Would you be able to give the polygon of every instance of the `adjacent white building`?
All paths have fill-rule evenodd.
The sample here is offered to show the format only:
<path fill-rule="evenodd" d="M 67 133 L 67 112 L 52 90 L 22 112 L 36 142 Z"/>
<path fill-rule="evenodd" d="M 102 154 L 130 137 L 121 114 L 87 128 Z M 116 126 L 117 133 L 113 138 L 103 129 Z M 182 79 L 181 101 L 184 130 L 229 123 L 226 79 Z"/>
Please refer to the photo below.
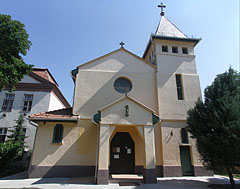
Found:
<path fill-rule="evenodd" d="M 70 107 L 70 106 L 58 87 L 58 85 L 54 78 L 51 74 L 48 69 L 33 68 L 33 70 L 29 75 L 24 77 L 19 83 L 16 87 L 16 91 L 11 92 L 4 90 L 0 92 L 0 142 L 5 142 L 9 133 L 9 129 L 16 125 L 15 120 L 19 119 L 18 118 L 19 114 L 23 114 L 26 119 L 29 115 L 41 112 L 50 111 Z M 32 150 L 36 129 L 36 124 L 25 119 L 24 126 L 24 130 L 27 136 L 26 141 L 26 145 Z"/>

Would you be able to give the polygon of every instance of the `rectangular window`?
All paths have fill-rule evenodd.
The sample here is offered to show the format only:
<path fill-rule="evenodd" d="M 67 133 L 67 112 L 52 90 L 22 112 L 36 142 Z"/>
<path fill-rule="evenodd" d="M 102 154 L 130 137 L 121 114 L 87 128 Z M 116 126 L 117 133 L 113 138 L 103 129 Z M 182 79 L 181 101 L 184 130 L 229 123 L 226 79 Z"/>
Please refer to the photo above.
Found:
<path fill-rule="evenodd" d="M 182 49 L 182 53 L 184 54 L 188 54 L 188 48 L 184 47 Z"/>
<path fill-rule="evenodd" d="M 178 100 L 184 100 L 183 95 L 182 79 L 182 76 L 179 74 L 176 74 L 176 82 L 177 90 Z"/>
<path fill-rule="evenodd" d="M 25 94 L 24 97 L 24 102 L 23 111 L 28 111 L 26 112 L 31 111 L 33 98 L 33 95 Z"/>
<path fill-rule="evenodd" d="M 168 52 L 168 46 L 162 46 L 162 52 Z"/>
<path fill-rule="evenodd" d="M 12 94 L 6 93 L 5 95 L 5 99 L 4 99 L 1 111 L 8 112 L 10 112 L 12 108 L 15 95 L 16 94 Z"/>
<path fill-rule="evenodd" d="M 172 48 L 172 53 L 178 53 L 178 47 L 174 46 Z"/>
<path fill-rule="evenodd" d="M 7 128 L 0 128 L 0 143 L 3 142 L 4 144 L 7 134 Z"/>

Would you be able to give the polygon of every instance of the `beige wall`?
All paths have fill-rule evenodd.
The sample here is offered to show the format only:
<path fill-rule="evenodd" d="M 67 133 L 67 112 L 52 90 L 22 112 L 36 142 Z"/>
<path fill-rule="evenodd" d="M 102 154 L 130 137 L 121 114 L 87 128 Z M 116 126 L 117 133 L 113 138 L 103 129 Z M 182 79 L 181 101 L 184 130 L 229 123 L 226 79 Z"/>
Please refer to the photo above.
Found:
<path fill-rule="evenodd" d="M 91 120 L 80 120 L 79 124 L 69 123 L 63 123 L 64 130 L 63 135 L 63 140 L 62 144 L 53 144 L 52 141 L 54 127 L 57 123 L 45 123 L 47 124 L 40 123 L 38 128 L 32 160 L 32 165 L 44 166 L 63 165 L 95 165 L 96 155 L 96 149 L 97 129 L 96 125 L 92 124 Z"/>
<path fill-rule="evenodd" d="M 162 131 L 162 135 L 163 155 L 163 163 L 164 165 L 173 166 L 177 166 L 175 165 L 181 166 L 180 151 L 180 146 L 190 146 L 192 164 L 195 165 L 202 165 L 201 161 L 200 160 L 200 156 L 196 148 L 196 144 L 194 139 L 191 138 L 189 133 L 189 144 L 182 144 L 181 139 L 181 128 L 185 128 L 186 126 L 186 122 L 182 121 L 183 122 L 171 121 L 166 121 L 168 122 L 163 122 L 161 123 Z M 172 136 L 171 134 L 172 131 Z"/>
<path fill-rule="evenodd" d="M 193 50 L 193 43 L 178 42 L 170 41 L 165 41 L 157 40 L 155 44 L 157 64 L 157 78 L 158 94 L 159 108 L 159 112 L 161 119 L 178 120 L 185 120 L 188 109 L 193 107 L 198 98 L 201 97 L 200 84 L 199 79 L 196 68 L 194 51 Z M 183 92 L 184 100 L 178 100 L 175 74 L 181 74 L 182 78 Z M 179 53 L 175 54 L 171 52 L 171 46 L 179 46 Z M 183 47 L 188 47 L 189 51 L 189 55 L 182 54 L 181 49 Z M 162 52 L 162 45 L 169 45 L 169 53 Z"/>
<path fill-rule="evenodd" d="M 114 88 L 114 82 L 117 78 L 121 77 L 125 77 L 129 79 L 132 83 L 132 90 L 127 94 L 147 106 L 156 111 L 157 107 L 156 99 L 157 97 L 156 95 L 155 68 L 154 68 L 138 58 L 128 53 L 124 50 L 120 50 L 116 52 L 85 65 L 79 68 L 79 72 L 76 77 L 75 90 L 73 113 L 78 114 L 83 118 L 92 118 L 93 115 L 96 114 L 99 109 L 117 100 L 124 96 L 124 94 L 118 93 Z"/>
<path fill-rule="evenodd" d="M 152 125 L 152 112 L 145 108 L 135 103 L 134 101 L 130 100 L 127 97 L 122 100 L 121 100 L 114 104 L 109 106 L 101 111 L 101 124 L 109 124 L 128 125 Z M 125 115 L 126 111 L 125 106 L 128 105 L 129 109 L 129 115 L 127 118 Z"/>

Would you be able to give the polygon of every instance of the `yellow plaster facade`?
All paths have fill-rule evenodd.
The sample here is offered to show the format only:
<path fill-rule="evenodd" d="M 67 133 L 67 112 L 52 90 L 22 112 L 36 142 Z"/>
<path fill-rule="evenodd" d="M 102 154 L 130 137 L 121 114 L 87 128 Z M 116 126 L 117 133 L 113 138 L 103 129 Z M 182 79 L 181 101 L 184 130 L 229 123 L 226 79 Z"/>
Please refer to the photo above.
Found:
<path fill-rule="evenodd" d="M 45 121 L 34 119 L 39 124 L 29 173 L 30 177 L 71 176 L 96 176 L 98 185 L 108 183 L 109 174 L 113 172 L 125 173 L 139 173 L 144 175 L 145 182 L 156 183 L 156 176 L 209 175 L 202 165 L 196 147 L 195 141 L 186 134 L 187 142 L 183 140 L 186 124 L 187 110 L 193 107 L 195 102 L 201 95 L 199 79 L 197 73 L 195 61 L 194 48 L 199 39 L 177 38 L 170 38 L 166 36 L 152 35 L 142 59 L 123 48 L 117 50 L 79 66 L 72 73 L 75 86 L 74 93 L 74 101 L 71 116 L 78 115 L 78 119 L 65 119 L 55 118 L 55 123 L 46 116 Z M 127 79 L 131 84 L 131 89 L 125 94 L 116 90 L 115 83 L 118 78 Z M 61 143 L 52 143 L 57 125 L 62 123 L 63 129 Z M 181 92 L 184 98 L 179 100 L 176 80 L 176 74 L 181 74 Z M 171 51 L 172 47 L 178 48 L 178 54 Z M 187 54 L 182 52 L 181 48 L 187 48 Z M 168 52 L 163 52 L 163 46 L 168 48 Z M 125 141 L 130 141 L 128 145 Z"/>

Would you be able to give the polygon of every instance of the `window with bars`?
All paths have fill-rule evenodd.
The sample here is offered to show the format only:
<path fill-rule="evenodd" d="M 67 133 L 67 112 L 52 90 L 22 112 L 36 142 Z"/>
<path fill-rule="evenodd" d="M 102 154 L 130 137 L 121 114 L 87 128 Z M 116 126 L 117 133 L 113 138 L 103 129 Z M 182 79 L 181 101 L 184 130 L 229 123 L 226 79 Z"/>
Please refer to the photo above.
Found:
<path fill-rule="evenodd" d="M 4 99 L 1 111 L 8 112 L 10 112 L 12 109 L 14 99 L 15 95 L 16 94 L 12 94 L 6 93 L 5 95 L 5 99 Z"/>
<path fill-rule="evenodd" d="M 182 78 L 183 77 L 179 74 L 176 74 L 176 80 L 177 92 L 178 100 L 184 100 L 183 93 Z"/>
<path fill-rule="evenodd" d="M 31 111 L 33 98 L 33 95 L 29 94 L 25 94 L 24 97 L 24 102 L 23 111 L 27 111 L 25 112 Z"/>
<path fill-rule="evenodd" d="M 7 130 L 9 129 L 5 128 L 0 128 L 0 143 L 3 142 L 4 144 L 7 134 Z"/>

